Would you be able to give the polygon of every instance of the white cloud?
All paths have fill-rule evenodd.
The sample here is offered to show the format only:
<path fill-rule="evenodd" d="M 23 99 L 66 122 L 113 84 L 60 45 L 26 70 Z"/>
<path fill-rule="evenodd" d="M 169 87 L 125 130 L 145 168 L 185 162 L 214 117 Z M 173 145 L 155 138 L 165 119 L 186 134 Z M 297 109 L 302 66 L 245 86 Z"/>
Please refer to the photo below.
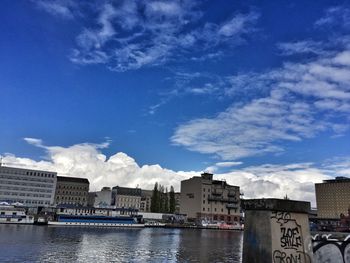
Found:
<path fill-rule="evenodd" d="M 60 12 L 69 16 L 73 17 L 73 13 L 86 12 L 84 15 L 92 16 L 93 23 L 86 24 L 86 20 L 82 20 L 83 28 L 81 32 L 76 38 L 76 47 L 71 50 L 70 59 L 73 63 L 82 64 L 106 64 L 107 68 L 113 71 L 126 71 L 150 65 L 160 65 L 170 60 L 174 60 L 180 57 L 193 60 L 197 59 L 204 60 L 220 54 L 212 51 L 206 56 L 199 56 L 198 51 L 206 51 L 220 43 L 225 43 L 230 46 L 242 42 L 243 36 L 251 31 L 258 17 L 256 11 L 245 14 L 237 13 L 232 19 L 220 25 L 213 23 L 202 25 L 200 20 L 202 13 L 198 11 L 199 1 L 146 1 L 126 0 L 115 2 L 106 2 L 86 4 L 78 3 L 72 6 L 68 0 L 63 2 L 59 1 L 49 2 L 42 0 L 40 6 L 45 6 L 46 11 L 57 9 L 56 13 Z M 196 52 L 192 52 L 195 46 Z"/>
<path fill-rule="evenodd" d="M 55 0 L 51 1 L 47 0 L 36 0 L 38 1 L 33 1 L 37 6 L 39 8 L 47 12 L 52 15 L 65 19 L 73 19 L 74 15 L 72 9 L 76 8 L 75 7 L 75 3 L 73 1 L 69 0 Z"/>
<path fill-rule="evenodd" d="M 26 141 L 37 147 L 44 148 L 47 154 L 47 161 L 38 161 L 9 154 L 5 154 L 3 160 L 4 165 L 16 167 L 40 169 L 58 172 L 58 175 L 88 178 L 90 182 L 90 190 L 98 190 L 104 186 L 125 186 L 134 187 L 138 186 L 144 189 L 152 189 L 156 181 L 167 186 L 173 185 L 176 191 L 180 191 L 180 181 L 191 177 L 200 175 L 200 171 L 174 171 L 164 168 L 159 165 L 144 165 L 140 167 L 133 158 L 122 152 L 116 153 L 108 158 L 101 150 L 109 146 L 109 142 L 98 144 L 88 143 L 76 144 L 68 147 L 54 146 L 44 146 L 41 139 L 26 139 Z M 245 198 L 282 198 L 287 194 L 290 199 L 311 201 L 315 207 L 315 201 L 314 184 L 338 175 L 350 176 L 350 157 L 343 157 L 326 161 L 319 169 L 313 163 L 301 163 L 281 165 L 274 165 L 268 164 L 235 169 L 231 172 L 215 174 L 214 178 L 226 181 L 230 184 L 240 186 Z M 218 167 L 226 167 L 240 165 L 240 162 L 220 162 L 215 164 Z"/>
<path fill-rule="evenodd" d="M 339 26 L 343 27 L 349 30 L 350 26 L 350 10 L 347 6 L 343 5 L 345 6 L 337 6 L 329 8 L 325 11 L 325 15 L 314 23 L 316 27 Z"/>
<path fill-rule="evenodd" d="M 323 49 L 325 44 L 321 42 L 318 42 L 310 40 L 305 40 L 303 41 L 292 42 L 286 43 L 278 43 L 277 46 L 281 51 L 282 56 L 283 55 L 290 55 L 306 53 L 311 53 L 318 54 L 326 52 Z"/>
<path fill-rule="evenodd" d="M 171 139 L 174 144 L 183 146 L 192 151 L 216 155 L 225 160 L 230 160 L 269 153 L 275 153 L 283 151 L 283 141 L 299 141 L 313 137 L 323 131 L 331 130 L 337 134 L 345 132 L 349 126 L 348 118 L 350 98 L 350 57 L 348 49 L 330 54 L 323 54 L 312 61 L 304 63 L 286 63 L 280 68 L 259 74 L 255 73 L 245 74 L 231 78 L 232 89 L 226 89 L 226 94 L 235 95 L 236 89 L 246 89 L 254 91 L 255 95 L 266 94 L 263 98 L 259 97 L 245 103 L 234 104 L 212 118 L 198 118 L 183 124 L 179 125 Z"/>
<path fill-rule="evenodd" d="M 243 162 L 219 162 L 215 164 L 216 166 L 221 167 L 228 167 L 237 166 L 243 164 Z"/>
<path fill-rule="evenodd" d="M 98 190 L 105 186 L 117 186 L 115 185 L 134 187 L 137 185 L 146 189 L 152 189 L 156 181 L 167 186 L 173 185 L 179 191 L 179 185 L 181 180 L 188 178 L 191 172 L 187 173 L 175 172 L 157 165 L 144 165 L 140 167 L 134 159 L 124 153 L 120 152 L 108 157 L 100 151 L 109 146 L 109 142 L 98 144 L 88 143 L 76 144 L 68 147 L 54 146 L 44 146 L 41 139 L 25 138 L 25 141 L 37 147 L 45 149 L 47 156 L 47 161 L 37 161 L 27 158 L 22 158 L 9 154 L 5 154 L 3 161 L 4 165 L 24 167 L 54 171 L 58 172 L 58 175 L 88 178 L 91 186 L 90 190 Z"/>
<path fill-rule="evenodd" d="M 218 31 L 219 34 L 224 36 L 227 37 L 237 36 L 237 34 L 251 30 L 251 26 L 256 22 L 259 17 L 259 14 L 255 12 L 252 12 L 248 14 L 238 14 L 232 18 L 232 19 L 221 25 Z"/>

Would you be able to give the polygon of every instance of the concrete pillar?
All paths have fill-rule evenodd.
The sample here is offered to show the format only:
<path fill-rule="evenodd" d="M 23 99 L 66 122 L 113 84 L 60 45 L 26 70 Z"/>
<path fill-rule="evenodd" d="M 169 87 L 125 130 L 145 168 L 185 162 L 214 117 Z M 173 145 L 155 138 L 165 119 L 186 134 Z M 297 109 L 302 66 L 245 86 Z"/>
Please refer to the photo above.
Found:
<path fill-rule="evenodd" d="M 310 211 L 310 202 L 304 202 L 280 199 L 252 199 L 248 200 L 244 200 L 243 206 L 245 210 L 244 239 L 243 246 L 243 263 L 308 263 L 312 262 L 312 245 L 309 230 L 308 212 Z"/>

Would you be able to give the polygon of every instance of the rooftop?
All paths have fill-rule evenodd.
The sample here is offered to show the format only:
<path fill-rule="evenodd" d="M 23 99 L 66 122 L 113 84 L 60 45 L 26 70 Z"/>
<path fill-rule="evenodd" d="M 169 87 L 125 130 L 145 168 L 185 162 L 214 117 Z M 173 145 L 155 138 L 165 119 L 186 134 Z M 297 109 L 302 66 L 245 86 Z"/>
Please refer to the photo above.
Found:
<path fill-rule="evenodd" d="M 122 187 L 116 186 L 112 188 L 114 189 L 112 190 L 116 190 L 116 192 L 118 195 L 122 195 L 137 196 L 141 196 L 141 189 L 139 188 L 134 188 Z"/>
<path fill-rule="evenodd" d="M 89 184 L 89 180 L 86 178 L 71 177 L 61 176 L 57 176 L 57 181 L 60 182 L 67 182 L 84 183 Z"/>
<path fill-rule="evenodd" d="M 336 177 L 335 179 L 325 180 L 323 180 L 323 183 L 339 183 L 346 182 L 350 182 L 350 178 L 341 176 L 338 176 L 340 177 Z"/>

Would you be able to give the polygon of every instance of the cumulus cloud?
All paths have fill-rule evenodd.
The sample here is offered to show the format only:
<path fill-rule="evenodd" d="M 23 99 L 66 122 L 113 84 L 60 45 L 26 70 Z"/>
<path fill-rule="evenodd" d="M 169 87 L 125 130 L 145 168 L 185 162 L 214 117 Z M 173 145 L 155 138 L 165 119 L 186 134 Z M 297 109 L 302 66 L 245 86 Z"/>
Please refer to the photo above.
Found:
<path fill-rule="evenodd" d="M 108 157 L 101 151 L 109 146 L 109 142 L 97 144 L 91 143 L 75 144 L 67 147 L 57 146 L 47 146 L 39 139 L 27 138 L 26 141 L 35 146 L 43 148 L 47 153 L 46 160 L 37 161 L 30 158 L 19 157 L 12 154 L 3 154 L 3 164 L 8 166 L 56 171 L 60 176 L 72 176 L 84 178 L 88 178 L 90 182 L 90 190 L 98 190 L 105 186 L 123 186 L 134 187 L 138 186 L 144 189 L 152 189 L 156 181 L 166 186 L 174 185 L 176 191 L 180 191 L 180 181 L 196 176 L 200 176 L 201 171 L 175 171 L 164 168 L 157 164 L 139 166 L 133 158 L 124 153 L 120 152 Z M 314 184 L 326 179 L 330 179 L 334 176 L 350 176 L 350 157 L 341 157 L 328 160 L 318 166 L 312 163 L 301 163 L 278 165 L 267 164 L 240 168 L 233 168 L 228 172 L 215 174 L 214 179 L 225 180 L 230 184 L 239 186 L 245 198 L 282 198 L 286 195 L 292 199 L 310 201 L 315 206 Z M 228 168 L 242 164 L 239 162 L 218 162 L 212 166 Z"/>
<path fill-rule="evenodd" d="M 134 187 L 139 186 L 146 189 L 152 189 L 156 181 L 164 185 L 173 185 L 178 191 L 180 181 L 189 177 L 192 173 L 175 172 L 171 170 L 163 168 L 159 165 L 145 165 L 140 167 L 134 159 L 124 153 L 120 152 L 108 157 L 102 153 L 102 149 L 108 147 L 109 142 L 99 144 L 87 143 L 76 144 L 68 147 L 54 146 L 45 146 L 40 139 L 26 138 L 25 141 L 37 147 L 43 148 L 46 152 L 47 156 L 46 161 L 36 161 L 29 158 L 18 157 L 10 154 L 5 154 L 3 161 L 4 165 L 48 170 L 57 172 L 60 176 L 75 176 L 89 179 L 91 187 L 90 190 L 98 190 L 105 186 L 112 187 L 116 185 Z"/>
<path fill-rule="evenodd" d="M 284 151 L 282 142 L 291 141 L 299 141 L 313 137 L 324 131 L 331 131 L 338 135 L 345 132 L 349 128 L 350 78 L 350 51 L 345 48 L 344 50 L 321 55 L 313 60 L 303 63 L 286 63 L 280 68 L 261 73 L 252 73 L 235 76 L 231 78 L 232 88 L 225 91 L 228 95 L 236 94 L 237 89 L 254 90 L 256 97 L 246 103 L 233 104 L 213 118 L 198 118 L 179 125 L 171 139 L 173 144 L 183 146 L 192 151 L 216 155 L 225 160 L 230 160 L 269 153 L 276 153 Z"/>

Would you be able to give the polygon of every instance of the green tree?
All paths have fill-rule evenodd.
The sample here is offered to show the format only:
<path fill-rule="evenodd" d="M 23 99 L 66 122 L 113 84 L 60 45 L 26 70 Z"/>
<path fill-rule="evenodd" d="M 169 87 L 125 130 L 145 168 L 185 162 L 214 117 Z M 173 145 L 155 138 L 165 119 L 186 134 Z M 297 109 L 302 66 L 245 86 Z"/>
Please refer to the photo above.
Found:
<path fill-rule="evenodd" d="M 165 213 L 169 213 L 169 197 L 168 188 L 166 187 L 164 195 L 164 211 Z"/>
<path fill-rule="evenodd" d="M 159 212 L 163 213 L 164 211 L 164 186 L 160 185 L 159 186 L 159 198 L 160 196 L 159 201 Z"/>
<path fill-rule="evenodd" d="M 170 198 L 169 203 L 169 211 L 170 213 L 174 213 L 175 211 L 175 194 L 173 186 L 170 187 L 169 200 Z"/>
<path fill-rule="evenodd" d="M 156 182 L 152 193 L 151 202 L 151 212 L 159 212 L 159 196 L 158 183 Z"/>

